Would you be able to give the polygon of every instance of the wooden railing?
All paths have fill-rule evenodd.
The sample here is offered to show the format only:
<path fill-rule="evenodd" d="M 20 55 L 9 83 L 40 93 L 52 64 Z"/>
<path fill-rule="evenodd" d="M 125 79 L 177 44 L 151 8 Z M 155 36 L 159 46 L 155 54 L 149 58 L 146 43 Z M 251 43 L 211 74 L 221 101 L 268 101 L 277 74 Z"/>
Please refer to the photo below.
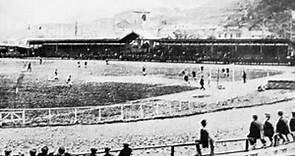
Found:
<path fill-rule="evenodd" d="M 243 156 L 259 156 L 259 152 L 261 155 L 261 150 L 265 150 L 264 151 L 262 155 L 291 155 L 295 155 L 295 143 L 294 139 L 293 142 L 289 142 L 289 144 L 285 145 L 286 144 L 276 146 L 260 147 L 253 150 L 249 150 L 249 142 L 247 138 L 238 138 L 236 139 L 219 140 L 214 143 L 214 144 L 218 146 L 218 144 L 224 144 L 235 143 L 235 144 L 239 142 L 242 144 L 244 144 L 243 148 L 235 148 L 231 150 L 224 150 L 220 152 L 208 153 L 203 154 L 202 156 L 222 155 L 237 154 Z M 139 154 L 134 154 L 134 153 L 147 150 L 161 150 L 168 149 L 170 153 L 166 153 L 165 155 L 176 156 L 177 150 L 177 148 L 183 147 L 196 146 L 200 145 L 195 142 L 190 142 L 186 143 L 179 144 L 161 145 L 153 146 L 135 147 L 131 147 L 133 151 L 133 155 L 150 155 L 141 153 Z M 89 153 L 71 153 L 72 156 L 88 156 L 91 154 Z M 112 153 L 116 153 L 120 152 L 121 149 L 113 149 L 109 152 Z M 102 151 L 98 151 L 95 153 L 99 156 L 104 154 L 106 152 Z M 197 155 L 196 149 L 193 155 Z M 18 155 L 13 155 L 16 156 Z"/>
<path fill-rule="evenodd" d="M 0 127 L 22 127 L 45 126 L 58 126 L 63 125 L 86 124 L 98 124 L 119 122 L 142 121 L 142 120 L 159 119 L 186 116 L 218 111 L 257 106 L 271 104 L 279 102 L 288 101 L 294 99 L 294 96 L 286 97 L 285 96 L 279 97 L 278 96 L 268 101 L 253 101 L 244 103 L 239 101 L 232 103 L 228 100 L 216 103 L 216 107 L 213 109 L 206 108 L 206 103 L 202 102 L 176 101 L 149 101 L 137 103 L 122 104 L 118 104 L 107 106 L 78 107 L 42 108 L 18 109 L 0 109 Z"/>
<path fill-rule="evenodd" d="M 157 150 L 170 149 L 170 156 L 175 156 L 176 152 L 177 152 L 177 148 L 182 147 L 186 147 L 193 146 L 195 147 L 200 145 L 195 142 L 187 142 L 189 143 L 178 144 L 164 145 L 152 146 L 136 147 L 132 148 L 133 152 L 135 152 L 147 150 Z M 236 149 L 225 151 L 214 153 L 215 156 L 216 155 L 227 154 L 243 152 L 249 151 L 249 143 L 248 139 L 244 138 L 239 138 L 237 139 L 231 139 L 223 140 L 219 140 L 215 142 L 215 145 L 221 144 L 235 143 L 240 142 L 240 143 L 245 145 L 244 148 Z M 86 156 L 91 154 L 89 153 L 77 153 L 71 155 L 78 156 Z M 122 149 L 114 149 L 109 152 L 111 153 L 117 153 Z M 97 153 L 98 155 L 103 154 L 104 154 L 104 151 L 98 151 Z M 212 155 L 213 153 L 205 153 L 207 154 L 203 154 L 203 156 Z"/>
<path fill-rule="evenodd" d="M 227 144 L 232 143 L 236 144 L 238 143 L 243 144 L 245 145 L 241 148 L 236 148 L 229 150 L 225 150 L 218 152 L 212 151 L 215 153 L 206 153 L 201 155 L 204 156 L 221 155 L 236 154 L 247 156 L 254 155 L 259 156 L 259 152 L 261 155 L 261 150 L 264 150 L 262 155 L 289 155 L 287 154 L 295 155 L 295 142 L 294 140 L 287 145 L 270 146 L 264 147 L 262 146 L 253 150 L 250 150 L 249 147 L 250 147 L 249 142 L 247 138 L 236 138 L 238 139 L 233 139 L 219 140 L 215 142 L 215 146 L 218 146 L 218 144 Z M 158 150 L 169 149 L 170 153 L 166 153 L 165 155 L 176 156 L 177 150 L 177 148 L 184 147 L 194 146 L 196 150 L 196 148 L 200 145 L 195 142 L 189 142 L 187 143 L 180 144 L 162 145 L 154 146 L 136 147 L 132 148 L 134 153 L 135 152 L 147 150 Z M 72 155 L 76 156 L 87 156 L 91 154 L 89 153 L 77 153 Z M 110 153 L 117 153 L 121 150 L 119 149 L 115 149 L 110 151 Z M 97 155 L 104 154 L 104 151 L 98 151 Z M 137 155 L 150 155 L 148 154 L 143 154 L 141 153 Z M 191 155 L 194 155 L 198 153 L 195 149 L 195 153 Z"/>

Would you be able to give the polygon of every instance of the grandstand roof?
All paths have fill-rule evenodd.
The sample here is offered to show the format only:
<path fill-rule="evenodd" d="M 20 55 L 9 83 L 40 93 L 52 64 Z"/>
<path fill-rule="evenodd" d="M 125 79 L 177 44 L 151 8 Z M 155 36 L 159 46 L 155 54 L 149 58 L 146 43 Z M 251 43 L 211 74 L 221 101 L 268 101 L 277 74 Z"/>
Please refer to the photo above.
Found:
<path fill-rule="evenodd" d="M 12 44 L 0 43 L 0 47 L 12 47 L 25 48 L 29 48 L 29 47 L 22 45 Z"/>
<path fill-rule="evenodd" d="M 286 39 L 160 39 L 158 40 L 154 40 L 156 41 L 164 43 L 289 43 L 290 41 Z"/>
<path fill-rule="evenodd" d="M 121 37 L 120 41 L 125 43 L 129 43 L 134 40 L 138 38 L 139 36 L 137 33 L 133 32 L 130 33 L 126 35 L 122 38 Z"/>
<path fill-rule="evenodd" d="M 38 39 L 31 39 L 27 40 L 27 43 L 30 44 L 36 44 L 53 43 L 121 43 L 119 39 L 87 39 L 83 38 L 79 39 L 75 38 L 62 38 L 58 39 L 54 38 L 42 38 Z"/>

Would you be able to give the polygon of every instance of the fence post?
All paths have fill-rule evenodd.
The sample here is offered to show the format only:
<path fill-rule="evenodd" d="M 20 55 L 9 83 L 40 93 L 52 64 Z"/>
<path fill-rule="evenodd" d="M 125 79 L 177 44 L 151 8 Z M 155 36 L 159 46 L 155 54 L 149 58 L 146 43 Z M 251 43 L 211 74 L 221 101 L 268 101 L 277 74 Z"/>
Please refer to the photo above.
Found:
<path fill-rule="evenodd" d="M 25 125 L 25 109 L 23 109 L 22 116 L 22 124 Z"/>
<path fill-rule="evenodd" d="M 174 146 L 171 146 L 171 156 L 174 156 L 174 152 L 175 150 Z"/>
<path fill-rule="evenodd" d="M 160 115 L 159 114 L 159 105 L 156 101 L 155 105 L 156 103 L 156 116 Z"/>
<path fill-rule="evenodd" d="M 245 151 L 249 151 L 249 141 L 250 140 L 246 139 Z"/>
<path fill-rule="evenodd" d="M 74 111 L 74 124 L 78 123 L 77 122 L 77 108 L 75 108 Z"/>
<path fill-rule="evenodd" d="M 49 113 L 49 125 L 51 125 L 51 120 L 52 116 L 51 113 L 51 109 L 50 108 L 48 109 Z"/>
<path fill-rule="evenodd" d="M 142 120 L 144 118 L 144 114 L 143 105 L 141 102 L 140 107 L 140 114 Z"/>
<path fill-rule="evenodd" d="M 99 107 L 99 115 L 98 119 L 101 123 L 102 119 L 101 118 L 102 116 L 102 109 L 101 111 L 102 107 Z"/>
<path fill-rule="evenodd" d="M 169 112 L 171 117 L 173 112 L 172 113 L 172 108 L 173 100 L 172 102 L 168 102 L 169 108 Z"/>
<path fill-rule="evenodd" d="M 179 101 L 179 105 L 180 109 L 179 107 L 180 112 L 182 112 L 182 105 L 183 101 Z"/>
<path fill-rule="evenodd" d="M 124 106 L 125 105 L 121 104 L 121 119 L 124 120 Z"/>

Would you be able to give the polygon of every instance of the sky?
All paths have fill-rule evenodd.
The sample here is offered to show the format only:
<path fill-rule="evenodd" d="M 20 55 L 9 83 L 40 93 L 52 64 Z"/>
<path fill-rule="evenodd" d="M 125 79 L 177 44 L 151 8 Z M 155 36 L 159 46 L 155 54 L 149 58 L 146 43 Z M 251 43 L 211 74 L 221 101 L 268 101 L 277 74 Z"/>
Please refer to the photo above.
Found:
<path fill-rule="evenodd" d="M 0 0 L 0 35 L 6 35 L 17 31 L 21 29 L 26 28 L 30 25 L 35 25 L 45 23 L 74 23 L 75 21 L 82 22 L 90 22 L 97 19 L 102 18 L 111 17 L 118 13 L 126 10 L 135 9 L 141 9 L 146 10 L 154 8 L 195 8 L 200 6 L 204 4 L 210 0 Z"/>

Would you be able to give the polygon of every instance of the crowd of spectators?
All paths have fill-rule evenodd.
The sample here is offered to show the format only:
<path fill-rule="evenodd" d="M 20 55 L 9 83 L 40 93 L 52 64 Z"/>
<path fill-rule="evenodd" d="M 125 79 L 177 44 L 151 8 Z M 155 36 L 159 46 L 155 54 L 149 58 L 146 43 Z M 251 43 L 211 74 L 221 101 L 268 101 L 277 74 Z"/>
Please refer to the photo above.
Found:
<path fill-rule="evenodd" d="M 49 148 L 46 146 L 45 146 L 40 149 L 40 152 L 37 152 L 37 149 L 31 149 L 29 152 L 29 156 L 71 156 L 78 155 L 80 154 L 72 154 L 66 151 L 65 149 L 66 148 L 62 146 L 58 148 L 57 152 L 50 152 L 49 154 Z M 124 143 L 123 145 L 123 149 L 119 151 L 119 152 L 118 156 L 128 156 L 132 155 L 132 149 L 130 148 L 128 143 Z M 89 154 L 82 154 L 80 155 L 86 156 L 97 156 L 97 148 L 91 148 Z M 107 147 L 106 147 L 102 156 L 115 156 L 110 153 L 111 151 L 111 149 Z M 4 155 L 7 156 L 12 156 L 12 150 L 7 149 L 7 150 L 4 151 Z M 17 155 L 21 156 L 25 156 L 25 154 L 20 153 Z"/>

